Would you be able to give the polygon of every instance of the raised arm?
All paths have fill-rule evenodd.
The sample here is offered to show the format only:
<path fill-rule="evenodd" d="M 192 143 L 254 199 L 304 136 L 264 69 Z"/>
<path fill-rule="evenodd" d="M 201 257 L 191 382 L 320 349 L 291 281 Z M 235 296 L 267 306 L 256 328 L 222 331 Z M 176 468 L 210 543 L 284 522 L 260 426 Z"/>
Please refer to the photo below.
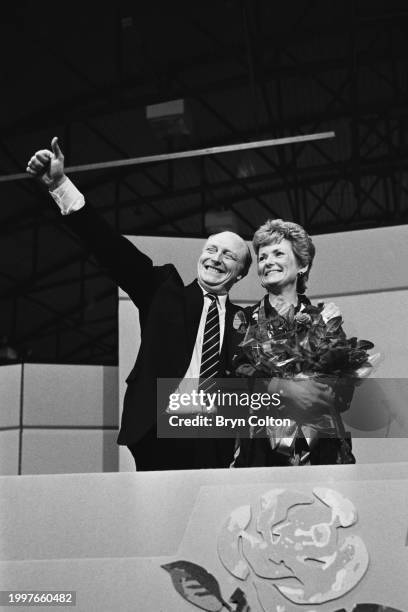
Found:
<path fill-rule="evenodd" d="M 39 179 L 49 190 L 51 195 L 60 208 L 65 224 L 82 239 L 86 247 L 96 258 L 98 262 L 115 283 L 128 293 L 131 298 L 140 309 L 147 308 L 157 288 L 171 272 L 171 266 L 154 267 L 150 258 L 137 249 L 131 242 L 113 230 L 110 226 L 85 200 L 81 193 L 64 173 L 64 156 L 58 144 L 58 137 L 53 137 L 51 144 L 51 150 L 45 149 L 37 151 L 28 162 L 27 171 L 30 175 Z"/>

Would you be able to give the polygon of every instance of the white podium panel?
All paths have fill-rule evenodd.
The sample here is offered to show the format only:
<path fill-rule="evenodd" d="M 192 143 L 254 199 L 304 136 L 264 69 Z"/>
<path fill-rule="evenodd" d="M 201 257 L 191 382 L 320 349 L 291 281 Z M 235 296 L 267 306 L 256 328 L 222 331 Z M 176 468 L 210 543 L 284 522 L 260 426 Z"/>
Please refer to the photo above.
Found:
<path fill-rule="evenodd" d="M 83 612 L 133 612 L 138 609 L 147 612 L 193 612 L 198 609 L 175 590 L 168 574 L 161 566 L 178 560 L 185 560 L 202 566 L 217 579 L 226 601 L 237 587 L 244 591 L 252 612 L 264 612 L 256 595 L 253 576 L 240 581 L 227 571 L 217 554 L 217 538 L 223 525 L 233 510 L 244 505 L 250 505 L 256 517 L 261 496 L 270 491 L 277 493 L 282 490 L 311 496 L 315 487 L 328 487 L 351 501 L 357 511 L 358 520 L 351 528 L 353 534 L 362 538 L 369 554 L 369 566 L 363 578 L 351 591 L 330 602 L 311 606 L 292 604 L 274 588 L 266 612 L 331 612 L 342 609 L 350 611 L 355 603 L 372 602 L 405 610 L 408 599 L 408 549 L 406 545 L 408 522 L 408 463 L 390 464 L 190 471 L 151 473 L 93 474 L 8 477 L 0 478 L 0 590 L 76 590 L 76 610 Z"/>

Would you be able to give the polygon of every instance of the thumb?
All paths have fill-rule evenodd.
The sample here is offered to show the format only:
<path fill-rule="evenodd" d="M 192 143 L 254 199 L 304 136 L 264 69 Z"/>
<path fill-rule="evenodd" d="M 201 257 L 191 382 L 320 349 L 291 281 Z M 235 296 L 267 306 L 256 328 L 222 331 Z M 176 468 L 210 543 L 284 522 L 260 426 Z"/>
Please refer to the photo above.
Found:
<path fill-rule="evenodd" d="M 51 142 L 51 145 L 52 151 L 55 157 L 62 160 L 64 157 L 62 152 L 59 146 L 58 141 L 58 137 L 54 137 Z"/>

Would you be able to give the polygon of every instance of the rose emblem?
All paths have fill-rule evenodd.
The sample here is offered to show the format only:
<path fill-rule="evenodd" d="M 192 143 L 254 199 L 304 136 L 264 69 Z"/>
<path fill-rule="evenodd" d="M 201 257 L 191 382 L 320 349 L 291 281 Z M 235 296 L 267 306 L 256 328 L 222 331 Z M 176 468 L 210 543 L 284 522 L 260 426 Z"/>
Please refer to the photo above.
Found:
<path fill-rule="evenodd" d="M 223 526 L 218 538 L 218 555 L 225 568 L 237 579 L 252 581 L 262 608 L 266 612 L 276 610 L 276 590 L 285 598 L 296 604 L 320 604 L 340 597 L 352 589 L 363 578 L 368 566 L 368 552 L 361 537 L 349 530 L 357 521 L 357 514 L 354 505 L 336 490 L 318 487 L 313 489 L 313 495 L 281 489 L 269 491 L 261 497 L 260 511 L 253 514 L 251 505 L 241 506 L 232 512 Z"/>

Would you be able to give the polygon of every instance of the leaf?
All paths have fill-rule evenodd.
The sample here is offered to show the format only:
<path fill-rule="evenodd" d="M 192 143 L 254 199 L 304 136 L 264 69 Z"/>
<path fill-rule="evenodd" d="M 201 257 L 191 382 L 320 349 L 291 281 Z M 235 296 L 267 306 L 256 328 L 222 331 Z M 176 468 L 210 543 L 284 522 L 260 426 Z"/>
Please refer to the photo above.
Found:
<path fill-rule="evenodd" d="M 286 315 L 287 322 L 291 325 L 293 325 L 295 317 L 295 308 L 292 303 L 290 306 Z"/>
<path fill-rule="evenodd" d="M 308 336 L 306 336 L 302 338 L 299 343 L 302 348 L 306 350 L 311 350 L 311 345 Z"/>
<path fill-rule="evenodd" d="M 160 566 L 169 573 L 174 587 L 183 598 L 198 607 L 209 612 L 220 612 L 223 607 L 232 612 L 231 607 L 223 600 L 218 582 L 213 575 L 207 572 L 202 566 L 183 560 L 180 560 Z"/>
<path fill-rule="evenodd" d="M 342 317 L 340 316 L 336 316 L 338 317 L 334 317 L 328 321 L 326 325 L 327 333 L 332 333 L 336 332 L 340 329 L 342 322 Z"/>
<path fill-rule="evenodd" d="M 365 340 L 359 340 L 358 339 L 356 348 L 357 348 L 360 350 L 369 350 L 373 348 L 374 348 L 374 344 L 372 342 Z"/>

